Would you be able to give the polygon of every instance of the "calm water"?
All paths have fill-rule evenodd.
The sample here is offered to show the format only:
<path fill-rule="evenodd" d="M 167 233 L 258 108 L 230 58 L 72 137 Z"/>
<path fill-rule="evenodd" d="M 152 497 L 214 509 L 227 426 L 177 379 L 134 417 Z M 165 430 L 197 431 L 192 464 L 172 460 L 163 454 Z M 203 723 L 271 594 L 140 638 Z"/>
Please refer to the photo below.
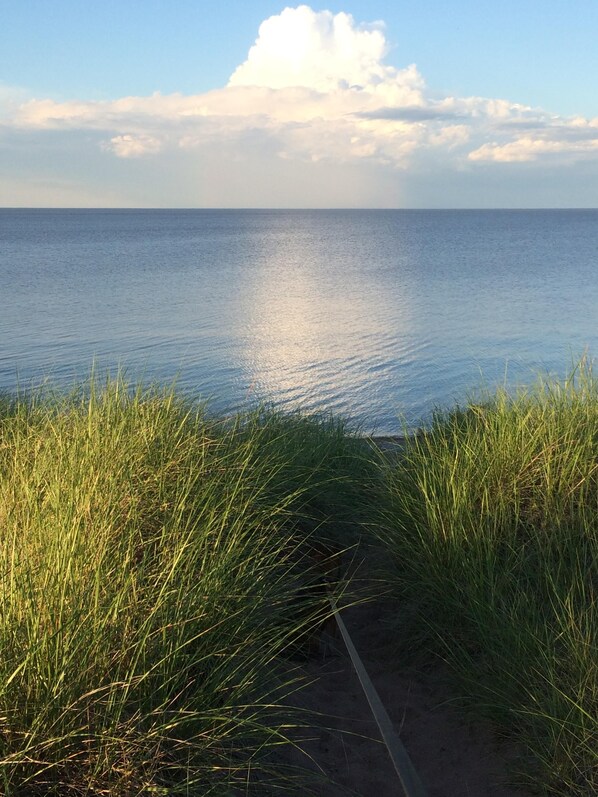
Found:
<path fill-rule="evenodd" d="M 123 364 L 130 377 L 169 383 L 176 377 L 180 390 L 210 398 L 214 411 L 230 411 L 264 399 L 286 408 L 335 411 L 362 424 L 365 430 L 388 434 L 400 428 L 399 414 L 412 426 L 426 419 L 434 406 L 451 405 L 484 381 L 489 387 L 507 378 L 510 384 L 530 381 L 534 368 L 562 373 L 585 348 L 598 353 L 598 211 L 184 211 L 0 210 L 0 282 L 3 298 L 0 319 L 0 390 L 32 385 L 46 377 L 65 387 L 87 376 L 93 358 L 101 369 Z"/>

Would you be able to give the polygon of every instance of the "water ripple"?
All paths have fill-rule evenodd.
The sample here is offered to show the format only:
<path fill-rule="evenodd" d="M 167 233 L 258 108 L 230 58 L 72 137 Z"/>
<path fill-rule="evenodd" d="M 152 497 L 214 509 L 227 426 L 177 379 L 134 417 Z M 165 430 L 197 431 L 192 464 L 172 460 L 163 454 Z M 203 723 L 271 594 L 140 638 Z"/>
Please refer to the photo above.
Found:
<path fill-rule="evenodd" d="M 462 400 L 484 380 L 490 387 L 506 379 L 510 385 L 527 380 L 539 366 L 561 373 L 584 348 L 596 349 L 598 213 L 592 211 L 484 212 L 356 212 L 0 211 L 1 275 L 4 301 L 0 322 L 0 388 L 7 389 L 48 378 L 64 386 L 85 377 L 95 357 L 99 368 L 125 366 L 130 377 L 176 382 L 183 392 L 208 396 L 219 413 L 262 401 L 313 411 L 338 411 L 367 428 L 390 434 L 404 421 L 413 426 L 427 419 L 434 408 Z"/>

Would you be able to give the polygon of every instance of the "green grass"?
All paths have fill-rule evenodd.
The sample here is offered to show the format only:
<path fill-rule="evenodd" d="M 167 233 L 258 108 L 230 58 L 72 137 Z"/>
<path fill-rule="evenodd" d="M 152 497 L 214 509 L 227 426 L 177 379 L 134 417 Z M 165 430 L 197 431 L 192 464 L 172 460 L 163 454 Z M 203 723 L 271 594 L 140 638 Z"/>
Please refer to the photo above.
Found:
<path fill-rule="evenodd" d="M 407 443 L 404 457 L 386 471 L 390 505 L 383 541 L 394 561 L 389 576 L 398 599 L 397 614 L 407 605 L 416 613 L 405 633 L 407 646 L 419 645 L 448 661 L 474 711 L 486 714 L 523 745 L 530 757 L 525 768 L 532 785 L 551 794 L 589 796 L 598 793 L 598 384 L 584 362 L 566 382 L 545 381 L 513 397 L 501 390 L 484 402 L 436 416 L 430 429 Z"/>
<path fill-rule="evenodd" d="M 307 719 L 286 706 L 285 696 L 299 687 L 295 656 L 310 648 L 313 634 L 328 610 L 322 583 L 322 559 L 355 545 L 362 536 L 383 547 L 387 581 L 372 588 L 395 602 L 402 644 L 449 661 L 461 694 L 475 713 L 486 714 L 527 752 L 522 769 L 540 792 L 588 797 L 598 791 L 598 384 L 584 363 L 566 383 L 546 382 L 513 397 L 499 391 L 486 401 L 437 415 L 430 429 L 407 442 L 403 454 L 379 458 L 333 418 L 314 419 L 265 410 L 223 421 L 168 391 L 128 387 L 121 379 L 88 385 L 69 396 L 0 397 L 0 792 L 9 797 L 175 795 L 305 792 L 300 775 L 277 766 L 276 752 Z"/>
<path fill-rule="evenodd" d="M 269 773 L 259 772 L 263 753 L 285 741 L 287 730 L 297 721 L 281 703 L 286 692 L 297 687 L 284 654 L 301 646 L 326 611 L 324 592 L 305 587 L 314 580 L 312 551 L 324 540 L 334 538 L 337 546 L 349 545 L 362 500 L 355 476 L 363 474 L 358 447 L 337 422 L 263 412 L 222 423 L 168 392 L 128 388 L 119 378 L 100 387 L 96 383 L 66 398 L 43 395 L 0 402 L 0 790 L 8 797 L 59 795 L 231 794 L 232 787 L 248 788 L 255 774 L 263 785 Z M 337 514 L 346 522 L 334 526 L 329 519 Z"/>

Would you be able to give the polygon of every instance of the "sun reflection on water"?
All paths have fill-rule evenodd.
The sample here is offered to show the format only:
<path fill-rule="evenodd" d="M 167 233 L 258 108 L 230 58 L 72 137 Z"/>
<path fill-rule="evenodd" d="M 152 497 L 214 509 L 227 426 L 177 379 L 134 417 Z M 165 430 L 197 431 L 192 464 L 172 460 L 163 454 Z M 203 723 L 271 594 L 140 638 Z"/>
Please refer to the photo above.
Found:
<path fill-rule="evenodd" d="M 387 390 L 392 365 L 409 335 L 411 317 L 408 291 L 404 291 L 399 303 L 380 283 L 364 282 L 362 269 L 354 258 L 344 256 L 323 261 L 317 244 L 307 236 L 300 248 L 296 237 L 291 244 L 281 240 L 278 247 L 270 246 L 252 272 L 253 279 L 248 287 L 245 349 L 246 369 L 255 395 L 289 409 L 299 408 L 308 411 L 323 407 L 353 418 L 361 417 L 372 408 L 372 393 Z"/>

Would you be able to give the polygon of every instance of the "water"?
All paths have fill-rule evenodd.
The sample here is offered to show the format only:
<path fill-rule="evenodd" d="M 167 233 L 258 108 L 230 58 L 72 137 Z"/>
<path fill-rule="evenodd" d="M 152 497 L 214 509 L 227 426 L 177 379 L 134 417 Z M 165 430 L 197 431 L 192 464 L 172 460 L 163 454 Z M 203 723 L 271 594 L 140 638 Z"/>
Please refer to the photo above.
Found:
<path fill-rule="evenodd" d="M 411 427 L 426 421 L 434 407 L 461 401 L 480 384 L 529 382 L 538 368 L 562 375 L 583 350 L 598 351 L 598 211 L 290 211 L 0 210 L 0 281 L 3 307 L 0 319 L 0 390 L 31 386 L 45 378 L 65 388 L 87 376 L 93 359 L 100 370 L 123 365 L 131 378 L 170 384 L 175 378 L 180 391 L 209 398 L 214 412 L 228 412 L 265 400 L 287 409 L 337 412 L 361 425 L 364 431 L 397 432 L 403 416 Z"/>

